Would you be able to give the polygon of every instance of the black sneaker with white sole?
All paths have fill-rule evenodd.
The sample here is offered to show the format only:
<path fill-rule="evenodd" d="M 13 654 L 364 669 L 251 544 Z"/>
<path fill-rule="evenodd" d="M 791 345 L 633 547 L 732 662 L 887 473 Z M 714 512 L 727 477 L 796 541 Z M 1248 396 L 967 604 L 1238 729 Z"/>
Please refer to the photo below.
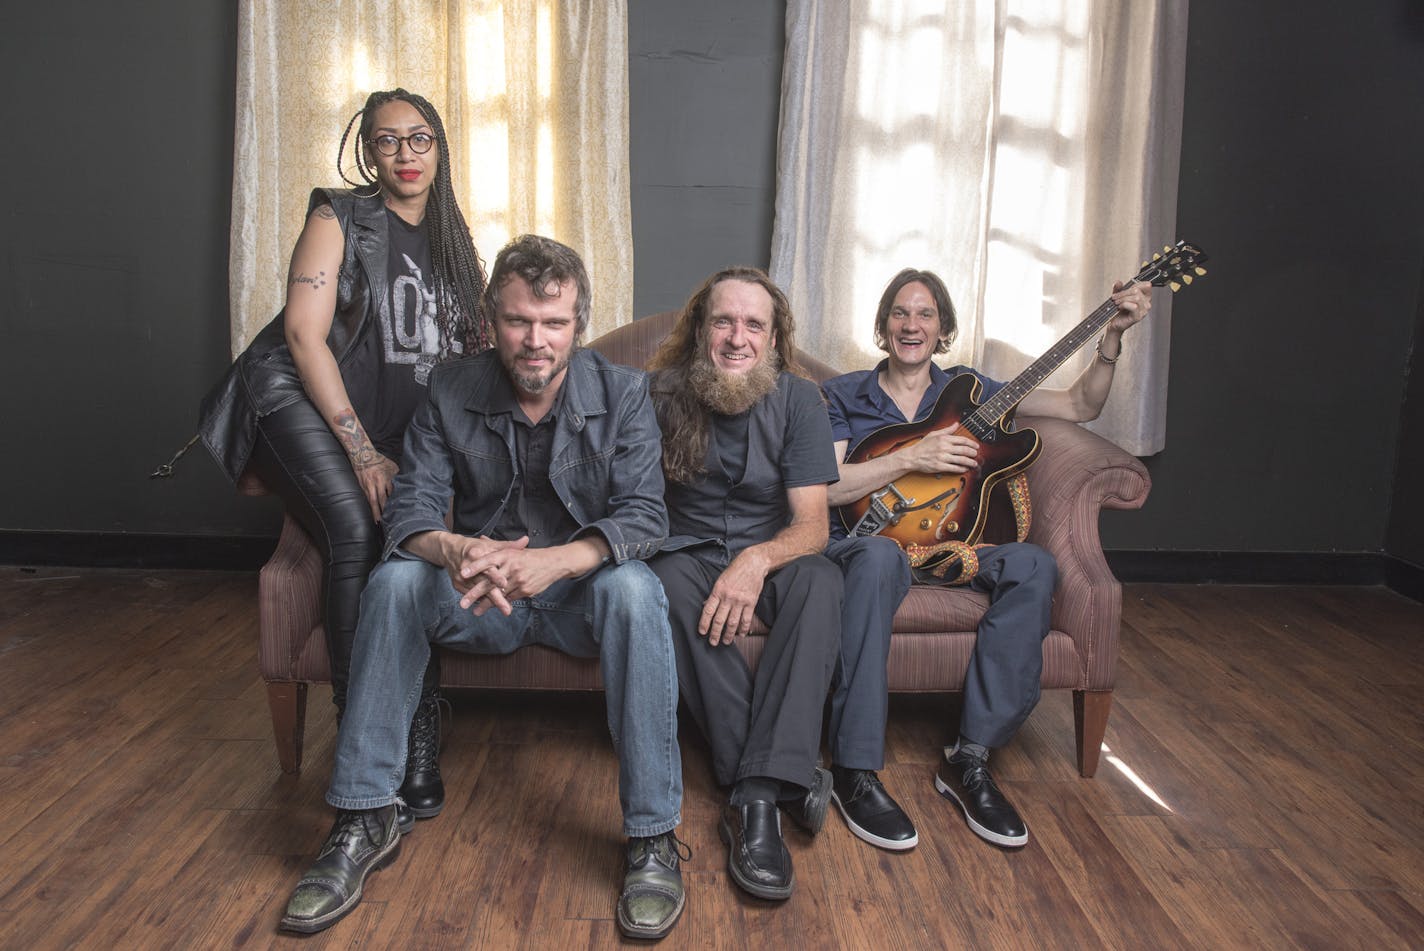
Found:
<path fill-rule="evenodd" d="M 894 851 L 904 851 L 914 848 L 918 842 L 917 832 L 911 820 L 886 790 L 875 771 L 851 769 L 832 766 L 833 786 L 832 798 L 853 834 L 864 841 L 881 848 Z"/>
<path fill-rule="evenodd" d="M 959 750 L 952 755 L 943 757 L 935 779 L 935 786 L 939 792 L 959 805 L 971 830 L 985 840 L 1004 847 L 1017 847 L 1025 845 L 1028 839 L 1027 829 L 1022 819 L 997 786 L 987 768 L 987 760 Z"/>

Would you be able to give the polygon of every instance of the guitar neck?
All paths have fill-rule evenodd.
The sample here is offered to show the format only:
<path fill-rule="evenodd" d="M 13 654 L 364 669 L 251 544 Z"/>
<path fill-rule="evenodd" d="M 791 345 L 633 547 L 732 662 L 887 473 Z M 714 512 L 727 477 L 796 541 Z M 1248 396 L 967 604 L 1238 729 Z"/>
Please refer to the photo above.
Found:
<path fill-rule="evenodd" d="M 981 439 L 999 423 L 1025 397 L 1090 340 L 1099 334 L 1118 311 L 1117 305 L 1110 297 L 1029 366 L 963 421 L 964 427 Z"/>

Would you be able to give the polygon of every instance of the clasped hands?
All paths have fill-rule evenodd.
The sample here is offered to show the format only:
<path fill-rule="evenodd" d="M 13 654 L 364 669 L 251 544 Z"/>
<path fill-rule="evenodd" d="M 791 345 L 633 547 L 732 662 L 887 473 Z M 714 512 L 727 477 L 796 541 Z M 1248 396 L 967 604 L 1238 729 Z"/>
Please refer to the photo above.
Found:
<path fill-rule="evenodd" d="M 445 554 L 445 568 L 453 586 L 462 594 L 460 606 L 481 617 L 492 606 L 506 616 L 512 614 L 512 602 L 538 594 L 567 574 L 562 560 L 549 549 L 529 549 L 527 535 L 512 541 L 493 540 L 483 536 L 473 537 L 455 535 Z"/>

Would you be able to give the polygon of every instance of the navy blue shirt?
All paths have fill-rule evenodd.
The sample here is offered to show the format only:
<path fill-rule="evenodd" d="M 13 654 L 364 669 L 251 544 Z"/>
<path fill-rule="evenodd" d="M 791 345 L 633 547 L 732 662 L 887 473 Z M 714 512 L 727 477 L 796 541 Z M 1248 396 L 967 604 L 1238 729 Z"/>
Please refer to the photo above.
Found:
<path fill-rule="evenodd" d="M 969 367 L 957 365 L 946 370 L 933 363 L 930 368 L 931 382 L 920 403 L 913 420 L 906 420 L 895 402 L 879 384 L 879 374 L 889 366 L 887 358 L 871 370 L 847 373 L 827 381 L 822 385 L 831 425 L 833 443 L 848 440 L 847 455 L 867 436 L 889 425 L 920 421 L 929 415 L 946 385 L 955 377 L 966 373 L 974 375 L 983 387 L 978 397 L 981 403 L 993 397 L 1005 384 L 988 377 Z M 838 519 L 831 518 L 832 537 L 846 537 Z"/>
<path fill-rule="evenodd" d="M 873 432 L 889 425 L 922 420 L 930 413 L 944 388 L 952 378 L 965 373 L 974 375 L 981 382 L 980 404 L 992 398 L 1005 384 L 966 366 L 957 365 L 945 370 L 932 363 L 930 369 L 931 382 L 919 405 L 913 420 L 906 420 L 895 402 L 880 386 L 878 376 L 889 366 L 886 358 L 872 370 L 851 372 L 826 381 L 822 386 L 831 423 L 833 441 L 849 440 L 848 451 Z"/>

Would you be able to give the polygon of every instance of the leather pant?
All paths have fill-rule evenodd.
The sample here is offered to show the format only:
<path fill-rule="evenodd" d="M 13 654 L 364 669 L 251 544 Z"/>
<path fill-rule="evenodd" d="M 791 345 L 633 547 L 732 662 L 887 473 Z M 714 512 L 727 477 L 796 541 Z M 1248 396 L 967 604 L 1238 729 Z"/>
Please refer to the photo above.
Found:
<path fill-rule="evenodd" d="M 268 488 L 283 499 L 288 513 L 305 529 L 323 556 L 322 613 L 330 662 L 334 700 L 343 709 L 362 592 L 381 551 L 382 529 L 373 519 L 368 502 L 346 454 L 316 407 L 306 398 L 261 418 L 250 466 Z"/>

